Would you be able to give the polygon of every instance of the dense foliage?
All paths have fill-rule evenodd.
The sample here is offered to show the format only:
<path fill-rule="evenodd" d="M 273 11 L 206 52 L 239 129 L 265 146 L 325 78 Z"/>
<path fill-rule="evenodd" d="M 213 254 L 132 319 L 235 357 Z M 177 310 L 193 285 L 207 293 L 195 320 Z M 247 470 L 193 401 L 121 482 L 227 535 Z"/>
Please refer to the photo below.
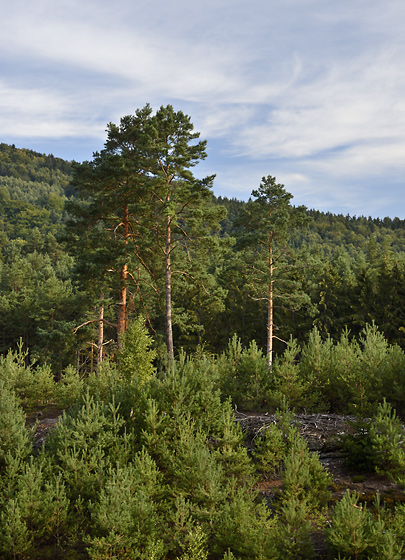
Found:
<path fill-rule="evenodd" d="M 329 504 L 331 479 L 292 423 L 292 409 L 359 414 L 360 419 L 344 443 L 349 465 L 358 469 L 373 470 L 402 484 L 405 479 L 403 432 L 399 418 L 405 414 L 405 325 L 403 321 L 405 290 L 405 221 L 344 216 L 292 207 L 290 194 L 269 175 L 248 202 L 214 196 L 210 190 L 213 177 L 197 181 L 187 166 L 206 154 L 187 116 L 164 107 L 152 119 L 149 108 L 110 126 L 105 150 L 82 165 L 0 143 L 0 549 L 2 558 L 104 558 L 174 560 L 290 559 L 313 558 L 312 533 L 323 531 L 331 558 L 401 558 L 405 534 L 405 509 L 400 505 L 389 511 L 376 499 L 373 510 L 362 506 L 359 495 L 348 492 L 340 503 Z M 234 408 L 278 411 L 276 424 L 261 434 L 248 452 L 234 416 Z M 50 407 L 66 410 L 41 451 L 33 446 L 33 427 L 26 427 L 26 414 Z M 283 485 L 274 504 L 268 504 L 259 497 L 258 482 L 280 476 Z M 175 359 L 166 351 L 168 263 L 174 272 L 170 277 L 171 314 Z M 268 279 L 275 291 L 271 319 L 274 338 L 274 360 L 268 361 Z M 116 337 L 124 284 L 126 301 L 124 328 Z M 269 204 L 276 186 L 280 199 L 272 209 Z M 277 273 L 267 267 L 273 257 Z M 361 419 L 373 415 L 372 424 Z"/>
<path fill-rule="evenodd" d="M 347 492 L 342 501 L 330 506 L 331 477 L 321 464 L 317 455 L 309 451 L 293 422 L 294 414 L 284 407 L 276 413 L 276 423 L 260 431 L 249 453 L 244 443 L 244 435 L 234 417 L 233 407 L 223 394 L 223 372 L 231 370 L 234 355 L 223 356 L 220 362 L 203 354 L 190 359 L 183 354 L 167 370 L 155 372 L 151 366 L 155 356 L 145 329 L 139 338 L 138 351 L 128 369 L 125 361 L 115 366 L 106 362 L 98 373 L 82 379 L 76 370 L 69 369 L 58 384 L 53 381 L 49 368 L 32 368 L 24 363 L 25 351 L 10 352 L 0 365 L 0 549 L 2 558 L 149 559 L 163 560 L 314 559 L 312 534 L 323 532 L 331 557 L 400 559 L 405 537 L 405 517 L 403 505 L 387 510 L 377 496 L 372 510 L 361 504 L 359 495 Z M 403 431 L 391 407 L 386 402 L 379 406 L 368 430 L 376 471 L 403 482 L 405 467 L 404 452 L 397 446 Z M 25 412 L 50 402 L 68 408 L 50 433 L 44 448 L 33 447 L 32 431 L 25 423 Z M 267 503 L 258 491 L 260 481 L 268 481 L 280 476 L 282 484 L 272 503 Z M 132 348 L 133 341 L 130 336 L 123 346 L 124 354 Z"/>
<path fill-rule="evenodd" d="M 0 342 L 3 353 L 16 346 L 21 337 L 30 352 L 30 358 L 51 363 L 59 376 L 62 368 L 74 362 L 89 370 L 95 368 L 100 298 L 103 296 L 105 343 L 115 338 L 118 283 L 104 274 L 105 292 L 100 289 L 100 263 L 110 263 L 118 254 L 111 239 L 105 238 L 105 246 L 96 249 L 90 244 L 83 255 L 84 264 L 79 260 L 76 264 L 63 242 L 66 219 L 65 203 L 75 194 L 71 181 L 72 164 L 56 158 L 2 144 L 0 148 L 1 267 L 0 288 Z M 301 345 L 308 342 L 310 333 L 315 325 L 324 341 L 329 337 L 338 342 L 344 329 L 357 338 L 363 329 L 374 322 L 389 344 L 404 346 L 404 327 L 401 311 L 405 294 L 405 266 L 404 262 L 405 226 L 402 220 L 339 216 L 308 210 L 309 222 L 305 229 L 296 229 L 288 239 L 290 268 L 283 271 L 283 301 L 274 301 L 274 348 L 276 355 L 282 355 L 291 336 Z M 266 306 L 257 296 L 257 283 L 252 284 L 252 263 L 255 250 L 245 242 L 256 218 L 253 213 L 248 229 L 241 218 L 247 210 L 247 203 L 238 200 L 212 197 L 215 205 L 225 208 L 228 213 L 218 234 L 228 244 L 188 250 L 192 268 L 185 274 L 172 274 L 173 326 L 177 351 L 182 347 L 192 352 L 200 345 L 215 353 L 223 352 L 235 333 L 245 349 L 255 340 L 259 348 L 266 349 Z M 136 282 L 128 282 L 128 317 L 146 313 L 156 343 L 159 359 L 164 359 L 163 341 L 165 329 L 163 291 L 144 276 L 141 280 L 133 274 Z M 148 257 L 158 283 L 162 273 L 152 251 Z M 299 298 L 300 305 L 288 305 L 287 296 Z M 106 353 L 115 346 L 112 341 L 103 348 Z M 103 237 L 95 230 L 99 245 Z M 74 333 L 74 328 L 86 324 Z"/>

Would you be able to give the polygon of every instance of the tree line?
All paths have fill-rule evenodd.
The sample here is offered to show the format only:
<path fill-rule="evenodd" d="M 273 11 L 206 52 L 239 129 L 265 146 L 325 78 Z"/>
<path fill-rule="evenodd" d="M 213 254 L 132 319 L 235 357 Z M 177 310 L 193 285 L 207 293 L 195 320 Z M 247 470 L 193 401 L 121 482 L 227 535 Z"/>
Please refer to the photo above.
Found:
<path fill-rule="evenodd" d="M 341 216 L 292 206 L 292 195 L 268 174 L 246 202 L 213 195 L 214 177 L 197 179 L 191 171 L 206 154 L 206 145 L 193 128 L 190 118 L 168 106 L 153 113 L 148 105 L 131 116 L 124 117 L 118 125 L 108 124 L 105 148 L 90 161 L 79 164 L 1 144 L 0 156 L 2 173 L 0 177 L 1 293 L 0 341 L 3 354 L 22 338 L 34 359 L 52 363 L 59 372 L 71 362 L 93 371 L 104 355 L 112 354 L 129 323 L 142 313 L 155 340 L 159 361 L 182 349 L 193 352 L 200 346 L 216 354 L 222 353 L 235 333 L 245 348 L 254 340 L 268 355 L 268 367 L 276 355 L 282 355 L 291 336 L 300 344 L 305 344 L 314 325 L 322 336 L 338 340 L 345 327 L 357 338 L 365 327 L 375 322 L 390 344 L 405 345 L 401 314 L 404 280 L 404 225 L 402 220 Z"/>

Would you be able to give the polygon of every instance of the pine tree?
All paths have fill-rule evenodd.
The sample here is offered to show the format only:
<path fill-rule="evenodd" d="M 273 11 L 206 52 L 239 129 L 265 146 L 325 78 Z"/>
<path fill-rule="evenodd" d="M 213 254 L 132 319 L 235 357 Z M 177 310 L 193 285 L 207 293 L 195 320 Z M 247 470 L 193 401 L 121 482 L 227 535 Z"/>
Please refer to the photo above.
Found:
<path fill-rule="evenodd" d="M 136 320 L 132 323 L 124 334 L 120 351 L 118 352 L 119 368 L 123 375 L 127 380 L 134 381 L 141 385 L 149 380 L 156 370 L 153 364 L 156 355 L 156 351 L 150 348 L 153 341 L 149 335 L 144 324 L 144 317 L 140 314 Z"/>
<path fill-rule="evenodd" d="M 174 272 L 192 277 L 189 264 L 191 251 L 196 242 L 201 246 L 203 242 L 210 243 L 212 251 L 216 242 L 210 238 L 220 219 L 224 218 L 224 208 L 212 205 L 212 184 L 215 176 L 196 179 L 190 169 L 206 157 L 206 141 L 193 142 L 199 138 L 199 133 L 194 131 L 190 118 L 181 111 L 175 112 L 172 105 L 160 108 L 152 119 L 152 138 L 151 152 L 154 162 L 152 170 L 153 176 L 152 194 L 154 198 L 155 220 L 152 226 L 157 239 L 160 251 L 164 259 L 166 341 L 169 358 L 172 362 L 174 357 L 172 295 L 172 276 Z M 177 262 L 177 270 L 173 269 L 175 252 L 179 255 Z"/>
<path fill-rule="evenodd" d="M 175 112 L 172 106 L 162 107 L 152 116 L 151 106 L 147 105 L 132 116 L 123 116 L 119 126 L 110 123 L 107 130 L 108 134 L 104 150 L 94 155 L 94 160 L 75 166 L 73 180 L 76 192 L 83 200 L 69 206 L 73 218 L 70 224 L 71 244 L 75 249 L 82 275 L 94 294 L 104 293 L 108 288 L 118 292 L 117 342 L 120 347 L 123 335 L 128 326 L 129 307 L 138 306 L 150 323 L 161 305 L 160 295 L 164 293 L 166 343 L 170 361 L 174 356 L 173 333 L 172 274 L 177 273 L 197 281 L 190 265 L 191 258 L 198 258 L 198 252 L 205 244 L 212 253 L 218 241 L 211 236 L 224 213 L 223 209 L 211 203 L 213 176 L 196 180 L 190 169 L 206 156 L 205 141 L 194 142 L 199 136 L 188 117 L 181 112 Z M 132 287 L 130 306 L 128 300 L 130 283 Z"/>
<path fill-rule="evenodd" d="M 3 380 L 0 380 L 0 470 L 3 470 L 8 463 L 14 458 L 20 464 L 26 459 L 32 450 L 32 440 L 29 432 L 26 426 L 26 416 L 19 404 L 14 392 L 7 388 Z"/>
<path fill-rule="evenodd" d="M 244 229 L 239 242 L 252 248 L 249 281 L 253 297 L 266 302 L 267 310 L 267 334 L 266 341 L 268 370 L 273 364 L 273 340 L 277 337 L 274 332 L 274 315 L 275 299 L 279 300 L 279 305 L 284 305 L 290 308 L 297 307 L 310 300 L 300 289 L 300 283 L 292 277 L 288 278 L 287 273 L 289 266 L 287 258 L 289 253 L 288 240 L 294 230 L 304 226 L 308 223 L 305 207 L 301 206 L 296 208 L 291 206 L 292 195 L 286 191 L 283 185 L 277 183 L 274 177 L 268 176 L 263 178 L 258 189 L 251 192 L 255 200 L 250 200 L 241 218 Z M 283 291 L 280 285 L 283 279 L 286 284 Z"/>
<path fill-rule="evenodd" d="M 69 225 L 71 246 L 75 248 L 81 272 L 86 279 L 87 285 L 92 282 L 94 292 L 98 294 L 111 287 L 118 292 L 118 314 L 116 325 L 119 347 L 123 333 L 127 329 L 128 311 L 128 282 L 133 279 L 137 292 L 141 289 L 142 282 L 150 283 L 151 271 L 145 255 L 149 249 L 149 241 L 145 224 L 145 215 L 150 207 L 148 203 L 148 191 L 150 164 L 147 146 L 149 137 L 147 129 L 152 109 L 147 104 L 143 109 L 137 110 L 135 115 L 123 117 L 119 126 L 112 123 L 108 124 L 106 145 L 100 153 L 95 153 L 92 161 L 74 165 L 73 184 L 77 194 L 82 200 L 68 206 L 72 219 Z"/>

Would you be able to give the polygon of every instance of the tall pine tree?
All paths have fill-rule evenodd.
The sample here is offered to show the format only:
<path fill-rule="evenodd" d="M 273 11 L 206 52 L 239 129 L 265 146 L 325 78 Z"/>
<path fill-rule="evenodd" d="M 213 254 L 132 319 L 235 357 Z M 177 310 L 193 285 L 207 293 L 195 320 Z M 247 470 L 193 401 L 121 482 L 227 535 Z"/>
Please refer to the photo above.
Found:
<path fill-rule="evenodd" d="M 273 339 L 277 338 L 274 332 L 274 315 L 275 299 L 279 300 L 278 304 L 289 308 L 299 306 L 310 299 L 300 290 L 300 281 L 291 274 L 292 269 L 291 254 L 288 243 L 294 231 L 306 224 L 308 220 L 305 206 L 293 207 L 290 202 L 293 196 L 285 190 L 284 185 L 277 184 L 275 177 L 269 176 L 263 178 L 259 188 L 251 192 L 254 199 L 250 199 L 242 215 L 242 223 L 244 227 L 240 240 L 245 245 L 251 249 L 249 270 L 247 277 L 252 293 L 252 297 L 266 302 L 267 310 L 267 363 L 270 370 L 273 360 Z"/>

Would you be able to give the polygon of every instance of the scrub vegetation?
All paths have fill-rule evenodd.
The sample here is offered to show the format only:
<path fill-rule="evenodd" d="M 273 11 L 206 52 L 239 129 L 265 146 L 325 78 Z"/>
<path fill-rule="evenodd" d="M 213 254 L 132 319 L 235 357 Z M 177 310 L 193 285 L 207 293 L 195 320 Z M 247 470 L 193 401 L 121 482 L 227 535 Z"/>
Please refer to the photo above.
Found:
<path fill-rule="evenodd" d="M 251 560 L 316 558 L 315 534 L 324 541 L 323 556 L 333 559 L 399 559 L 404 556 L 405 510 L 401 500 L 388 504 L 376 493 L 374 504 L 364 502 L 360 494 L 348 490 L 341 500 L 332 501 L 333 479 L 299 433 L 293 419 L 297 411 L 356 415 L 357 419 L 343 441 L 348 467 L 356 473 L 374 473 L 403 487 L 405 479 L 404 431 L 401 421 L 405 413 L 405 222 L 396 218 L 377 219 L 327 214 L 292 205 L 292 195 L 270 175 L 264 177 L 247 202 L 213 195 L 214 177 L 199 178 L 194 169 L 206 156 L 206 144 L 194 130 L 189 117 L 167 105 L 154 113 L 148 105 L 108 126 L 105 147 L 88 162 L 74 163 L 0 143 L 0 557 L 7 559 L 62 559 Z M 276 422 L 256 437 L 252 448 L 235 419 L 235 411 L 276 412 Z M 51 414 L 60 418 L 40 446 L 35 439 L 36 421 Z M 269 502 L 260 491 L 262 482 L 281 479 L 275 499 Z"/>

